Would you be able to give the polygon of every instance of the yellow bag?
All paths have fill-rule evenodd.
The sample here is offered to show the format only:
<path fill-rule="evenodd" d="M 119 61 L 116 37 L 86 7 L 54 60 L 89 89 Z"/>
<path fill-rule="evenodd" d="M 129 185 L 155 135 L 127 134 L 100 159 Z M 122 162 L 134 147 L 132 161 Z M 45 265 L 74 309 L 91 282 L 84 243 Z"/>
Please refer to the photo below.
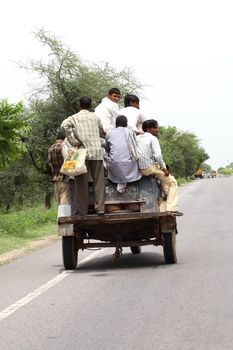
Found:
<path fill-rule="evenodd" d="M 86 148 L 71 148 L 69 151 L 68 155 L 63 164 L 60 171 L 62 173 L 69 176 L 77 176 L 87 172 L 87 169 L 85 164 L 86 154 L 87 151 Z"/>

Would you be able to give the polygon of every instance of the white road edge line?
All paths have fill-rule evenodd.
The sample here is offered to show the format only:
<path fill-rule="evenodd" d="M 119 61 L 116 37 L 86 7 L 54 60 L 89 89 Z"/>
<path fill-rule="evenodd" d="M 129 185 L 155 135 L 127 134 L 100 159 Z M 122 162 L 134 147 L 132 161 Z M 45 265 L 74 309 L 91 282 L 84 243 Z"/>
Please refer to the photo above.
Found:
<path fill-rule="evenodd" d="M 28 295 L 7 307 L 0 312 L 0 322 L 5 318 L 6 318 L 13 313 L 40 295 L 48 290 L 55 285 L 60 282 L 70 274 L 74 272 L 74 271 L 70 270 L 72 271 L 64 271 L 51 280 L 49 281 L 32 292 L 28 294 Z M 88 256 L 82 260 L 78 263 L 79 266 L 89 261 L 100 254 L 101 250 L 98 251 Z M 179 197 L 181 197 L 191 190 L 191 188 L 189 188 L 189 189 L 182 193 Z"/>
<path fill-rule="evenodd" d="M 31 301 L 36 298 L 40 295 L 48 290 L 55 285 L 60 282 L 70 274 L 74 273 L 73 269 L 68 271 L 64 271 L 60 274 L 35 290 L 24 297 L 20 299 L 16 302 L 7 307 L 1 311 L 0 312 L 0 322 L 9 316 L 20 308 L 24 306 Z M 87 262 L 99 255 L 103 250 L 100 250 L 88 256 L 82 260 L 78 263 L 78 266 Z"/>

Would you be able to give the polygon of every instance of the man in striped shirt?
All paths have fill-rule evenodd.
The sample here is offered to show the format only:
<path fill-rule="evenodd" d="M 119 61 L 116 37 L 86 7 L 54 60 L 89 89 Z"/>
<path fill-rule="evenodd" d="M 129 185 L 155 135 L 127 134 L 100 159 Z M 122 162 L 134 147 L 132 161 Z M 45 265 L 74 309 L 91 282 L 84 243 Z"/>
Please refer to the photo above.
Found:
<path fill-rule="evenodd" d="M 157 121 L 152 119 L 143 122 L 142 127 L 144 134 L 139 135 L 136 137 L 138 153 L 139 161 L 139 168 L 143 176 L 148 176 L 152 175 L 159 179 L 161 186 L 162 190 L 167 197 L 166 202 L 165 211 L 170 212 L 174 212 L 178 213 L 177 208 L 178 192 L 176 179 L 171 175 L 167 169 L 162 156 L 161 149 L 158 138 L 156 137 L 159 130 Z"/>
<path fill-rule="evenodd" d="M 90 112 L 92 102 L 90 96 L 84 96 L 79 99 L 79 112 L 67 118 L 62 122 L 61 127 L 65 133 L 70 144 L 75 147 L 85 148 L 87 149 L 86 164 L 88 172 L 84 174 L 75 177 L 76 198 L 77 214 L 82 215 L 88 214 L 89 200 L 88 179 L 91 177 L 93 181 L 95 198 L 95 209 L 98 214 L 104 214 L 105 192 L 104 170 L 103 163 L 103 157 L 101 145 L 101 140 L 100 136 L 104 136 L 103 126 L 99 118 L 94 113 Z"/>

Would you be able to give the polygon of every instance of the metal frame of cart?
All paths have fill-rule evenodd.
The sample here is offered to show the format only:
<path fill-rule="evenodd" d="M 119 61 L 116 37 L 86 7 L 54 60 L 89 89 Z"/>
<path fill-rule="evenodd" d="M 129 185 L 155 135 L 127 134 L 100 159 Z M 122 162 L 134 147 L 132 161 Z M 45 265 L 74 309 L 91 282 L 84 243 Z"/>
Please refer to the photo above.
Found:
<path fill-rule="evenodd" d="M 176 249 L 176 239 L 177 229 L 176 214 L 163 212 L 159 212 L 158 200 L 161 200 L 159 188 L 156 179 L 149 177 L 144 177 L 138 181 L 127 185 L 127 189 L 123 194 L 119 194 L 116 190 L 116 185 L 108 182 L 106 188 L 105 215 L 98 215 L 93 212 L 93 189 L 90 185 L 90 203 L 89 214 L 85 216 L 72 215 L 68 216 L 63 216 L 58 218 L 58 224 L 61 228 L 66 225 L 73 225 L 72 235 L 67 236 L 63 234 L 62 241 L 63 260 L 65 269 L 75 269 L 78 261 L 78 251 L 91 248 L 115 247 L 116 251 L 115 256 L 121 251 L 123 247 L 130 247 L 133 254 L 140 254 L 142 246 L 150 245 L 155 246 L 163 246 L 164 260 L 166 264 L 172 264 L 177 262 Z"/>

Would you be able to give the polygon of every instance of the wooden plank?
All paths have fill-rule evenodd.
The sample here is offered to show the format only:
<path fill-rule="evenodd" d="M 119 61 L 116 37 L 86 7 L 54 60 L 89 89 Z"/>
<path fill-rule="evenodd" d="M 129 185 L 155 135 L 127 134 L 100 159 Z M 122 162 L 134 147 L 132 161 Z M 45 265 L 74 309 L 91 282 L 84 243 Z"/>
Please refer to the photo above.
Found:
<path fill-rule="evenodd" d="M 58 220 L 58 224 L 63 225 L 61 224 L 66 224 L 70 223 L 77 224 L 81 223 L 83 224 L 87 223 L 89 224 L 93 223 L 94 224 L 103 223 L 107 224 L 108 222 L 111 223 L 116 222 L 120 223 L 130 221 L 142 221 L 150 219 L 154 219 L 157 220 L 160 215 L 159 214 L 161 213 L 133 213 L 135 212 L 123 214 L 122 212 L 118 214 L 111 213 L 113 214 L 98 215 L 96 214 L 89 215 L 83 216 L 74 215 L 76 216 L 59 217 Z"/>
<path fill-rule="evenodd" d="M 114 213 L 101 215 L 93 214 L 84 216 L 74 215 L 75 216 L 59 217 L 58 220 L 58 225 L 69 224 L 67 223 L 72 224 L 87 223 L 91 224 L 91 223 L 95 224 L 102 223 L 107 224 L 109 221 L 109 223 L 118 222 L 120 223 L 128 221 L 142 221 L 150 219 L 156 220 L 159 218 L 163 217 L 167 219 L 172 217 L 174 218 L 178 215 L 174 214 L 170 214 L 165 212 L 143 213 L 139 212 L 125 213 L 121 212 L 119 213 Z"/>

